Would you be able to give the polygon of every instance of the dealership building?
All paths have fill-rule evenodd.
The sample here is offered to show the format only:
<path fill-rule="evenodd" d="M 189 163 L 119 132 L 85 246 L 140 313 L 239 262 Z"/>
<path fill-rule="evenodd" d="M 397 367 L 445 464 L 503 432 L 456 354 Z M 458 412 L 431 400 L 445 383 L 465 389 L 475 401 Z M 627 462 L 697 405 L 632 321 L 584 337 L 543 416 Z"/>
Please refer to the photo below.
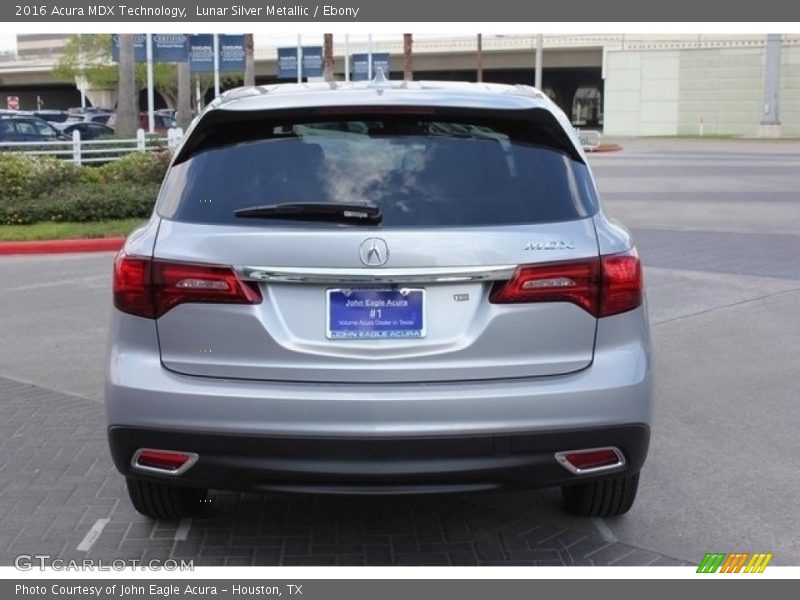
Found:
<path fill-rule="evenodd" d="M 606 135 L 646 136 L 707 135 L 800 137 L 800 34 L 773 36 L 758 34 L 724 35 L 687 34 L 583 35 L 542 35 L 543 89 L 567 114 L 578 127 L 601 128 Z M 537 35 L 487 35 L 482 36 L 479 58 L 477 36 L 415 36 L 413 47 L 414 79 L 477 80 L 480 63 L 483 81 L 533 84 Z M 0 99 L 18 96 L 21 108 L 63 108 L 80 105 L 80 94 L 74 82 L 57 81 L 51 73 L 69 36 L 49 34 L 18 35 L 16 52 L 0 53 Z M 366 35 L 334 36 L 335 78 L 345 78 L 345 56 L 363 52 L 389 53 L 392 78 L 403 77 L 403 40 L 400 34 L 376 36 L 369 42 Z M 277 58 L 279 43 L 268 34 L 255 34 L 256 82 L 261 84 L 278 82 Z M 89 104 L 112 105 L 115 90 L 85 89 Z M 322 40 L 304 36 L 303 45 L 322 45 Z M 166 106 L 166 101 L 157 94 L 157 106 Z"/>

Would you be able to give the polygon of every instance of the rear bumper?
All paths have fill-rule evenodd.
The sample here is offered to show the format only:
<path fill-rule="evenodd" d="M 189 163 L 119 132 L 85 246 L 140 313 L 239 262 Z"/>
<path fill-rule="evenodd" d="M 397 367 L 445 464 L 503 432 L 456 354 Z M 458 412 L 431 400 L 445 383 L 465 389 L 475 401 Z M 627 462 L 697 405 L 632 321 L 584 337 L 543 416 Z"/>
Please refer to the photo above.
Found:
<path fill-rule="evenodd" d="M 597 341 L 593 363 L 587 368 L 571 374 L 523 379 L 502 379 L 460 382 L 389 384 L 363 382 L 356 384 L 299 383 L 198 377 L 174 373 L 161 365 L 154 322 L 113 311 L 105 396 L 108 425 L 134 428 L 301 438 L 334 437 L 439 437 L 555 431 L 607 427 L 635 423 L 650 424 L 652 409 L 652 393 L 649 344 L 643 308 L 598 321 Z"/>
<path fill-rule="evenodd" d="M 638 473 L 646 457 L 649 440 L 649 427 L 642 423 L 616 427 L 495 435 L 431 437 L 359 438 L 309 438 L 222 434 L 119 427 L 109 427 L 109 440 L 115 465 L 125 476 L 164 481 L 182 485 L 215 489 L 350 493 L 415 493 L 469 491 L 505 488 L 518 489 L 570 484 L 608 476 Z M 557 451 L 615 445 L 625 456 L 624 466 L 595 475 L 575 475 L 559 464 L 554 456 Z M 135 451 L 142 447 L 192 452 L 199 455 L 198 461 L 181 475 L 162 475 L 139 471 L 130 465 Z"/>
<path fill-rule="evenodd" d="M 652 409 L 652 386 L 646 313 L 645 307 L 599 321 L 593 364 L 576 373 L 538 378 L 416 384 L 338 384 L 250 381 L 180 375 L 163 368 L 160 359 L 154 321 L 113 312 L 106 389 L 106 406 L 111 446 L 118 469 L 126 475 L 150 477 L 131 473 L 130 460 L 135 450 L 146 446 L 199 453 L 199 461 L 181 477 L 164 476 L 177 483 L 221 489 L 282 489 L 351 492 L 449 491 L 475 489 L 558 485 L 591 478 L 572 474 L 554 460 L 554 452 L 602 446 L 618 446 L 628 462 L 619 472 L 637 472 L 646 456 Z"/>

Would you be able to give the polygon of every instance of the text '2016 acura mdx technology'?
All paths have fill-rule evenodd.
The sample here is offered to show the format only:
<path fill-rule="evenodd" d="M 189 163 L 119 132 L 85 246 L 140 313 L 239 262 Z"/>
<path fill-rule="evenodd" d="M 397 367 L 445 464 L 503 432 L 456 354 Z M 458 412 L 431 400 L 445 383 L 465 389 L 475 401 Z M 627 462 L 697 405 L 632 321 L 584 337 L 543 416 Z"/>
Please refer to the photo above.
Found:
<path fill-rule="evenodd" d="M 566 510 L 582 516 L 614 516 L 631 508 L 648 447 L 651 400 L 649 331 L 639 258 L 626 231 L 603 216 L 583 150 L 565 115 L 539 91 L 525 86 L 387 81 L 380 76 L 371 82 L 276 85 L 232 90 L 213 102 L 190 127 L 168 170 L 151 220 L 131 235 L 115 261 L 106 396 L 110 449 L 137 511 L 157 519 L 189 515 L 211 489 L 359 494 L 448 492 L 562 486 Z"/>

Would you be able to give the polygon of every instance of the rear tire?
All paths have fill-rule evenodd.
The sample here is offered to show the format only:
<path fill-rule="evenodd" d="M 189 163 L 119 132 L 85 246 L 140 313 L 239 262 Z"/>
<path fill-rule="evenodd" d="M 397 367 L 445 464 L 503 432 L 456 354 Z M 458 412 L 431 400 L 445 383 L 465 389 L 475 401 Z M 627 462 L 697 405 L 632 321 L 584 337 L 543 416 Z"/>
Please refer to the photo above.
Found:
<path fill-rule="evenodd" d="M 148 481 L 131 478 L 126 478 L 128 493 L 133 506 L 140 514 L 155 519 L 173 520 L 193 515 L 200 507 L 207 494 L 206 489 L 184 487 L 160 482 Z"/>
<path fill-rule="evenodd" d="M 632 475 L 622 476 L 585 483 L 561 487 L 565 510 L 573 515 L 585 517 L 612 517 L 621 515 L 627 512 L 632 506 L 636 497 L 638 487 L 639 473 Z"/>

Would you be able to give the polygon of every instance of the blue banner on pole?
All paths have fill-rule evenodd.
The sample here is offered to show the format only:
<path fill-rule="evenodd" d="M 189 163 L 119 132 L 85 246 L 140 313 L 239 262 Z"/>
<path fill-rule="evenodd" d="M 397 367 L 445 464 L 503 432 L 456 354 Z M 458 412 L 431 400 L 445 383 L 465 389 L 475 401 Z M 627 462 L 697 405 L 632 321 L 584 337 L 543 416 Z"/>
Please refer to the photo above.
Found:
<path fill-rule="evenodd" d="M 301 77 L 321 77 L 323 74 L 323 50 L 322 46 L 303 46 L 301 63 L 302 67 Z M 284 47 L 278 49 L 278 66 L 277 79 L 297 79 L 297 47 Z"/>
<path fill-rule="evenodd" d="M 184 34 L 153 34 L 153 53 L 154 61 L 159 62 L 184 62 L 188 59 L 189 47 L 189 36 Z"/>
<path fill-rule="evenodd" d="M 146 34 L 134 34 L 134 62 L 146 62 Z M 119 61 L 120 44 L 118 34 L 113 34 L 111 47 L 112 55 L 112 61 L 117 62 Z"/>
<path fill-rule="evenodd" d="M 297 48 L 294 47 L 277 48 L 278 55 L 277 66 L 277 79 L 297 79 Z"/>
<path fill-rule="evenodd" d="M 244 35 L 219 35 L 219 66 L 220 72 L 244 72 L 245 66 Z M 195 72 L 214 72 L 213 34 L 198 34 L 190 36 L 189 43 L 189 55 L 191 70 Z"/>
<path fill-rule="evenodd" d="M 245 69 L 245 52 L 244 35 L 219 35 L 219 69 L 223 72 L 243 72 Z"/>
<path fill-rule="evenodd" d="M 362 80 L 367 80 L 369 77 L 369 53 L 352 54 L 351 63 L 351 79 L 355 81 Z M 390 74 L 390 53 L 372 53 L 372 77 L 375 77 L 378 68 L 383 69 L 384 74 L 388 80 Z"/>
<path fill-rule="evenodd" d="M 213 35 L 209 34 L 190 35 L 189 46 L 189 55 L 191 72 L 213 72 L 214 68 L 213 39 Z"/>
<path fill-rule="evenodd" d="M 323 74 L 323 46 L 304 46 L 302 49 L 302 69 L 304 77 L 321 77 Z"/>
<path fill-rule="evenodd" d="M 189 36 L 182 34 L 153 34 L 153 62 L 184 62 L 188 59 L 189 47 Z M 146 62 L 146 34 L 134 34 L 134 62 Z M 119 62 L 119 35 L 115 33 L 112 37 L 112 61 Z"/>

